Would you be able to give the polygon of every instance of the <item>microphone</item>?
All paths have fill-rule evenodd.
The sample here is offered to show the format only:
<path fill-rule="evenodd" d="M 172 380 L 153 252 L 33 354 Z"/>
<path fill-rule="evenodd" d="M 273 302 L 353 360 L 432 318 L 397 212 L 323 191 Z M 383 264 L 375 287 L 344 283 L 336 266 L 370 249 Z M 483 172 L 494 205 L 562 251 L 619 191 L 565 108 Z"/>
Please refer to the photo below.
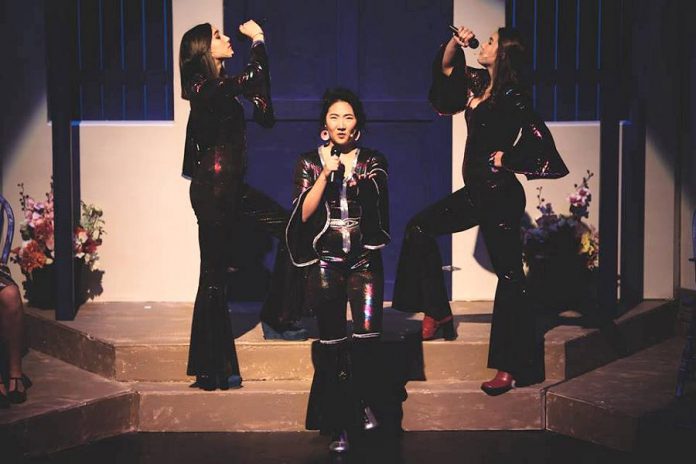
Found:
<path fill-rule="evenodd" d="M 476 49 L 479 45 L 479 41 L 474 37 L 469 40 L 468 44 L 469 48 Z M 456 35 L 458 33 L 458 29 L 451 25 L 449 27 L 452 32 Z"/>
<path fill-rule="evenodd" d="M 343 174 L 344 174 L 345 166 L 339 163 L 339 167 L 337 171 L 332 171 L 330 180 L 333 184 L 333 182 L 342 182 Z M 338 147 L 334 145 L 331 150 L 330 155 L 333 157 L 340 157 L 340 151 Z M 335 176 L 336 172 L 340 174 L 339 176 Z"/>
<path fill-rule="evenodd" d="M 248 18 L 251 20 L 255 21 L 258 25 L 262 27 L 268 22 L 268 18 L 264 17 L 260 18 Z M 238 28 L 237 27 L 236 34 L 236 38 L 241 41 L 244 40 L 250 39 L 250 38 L 240 32 Z"/>

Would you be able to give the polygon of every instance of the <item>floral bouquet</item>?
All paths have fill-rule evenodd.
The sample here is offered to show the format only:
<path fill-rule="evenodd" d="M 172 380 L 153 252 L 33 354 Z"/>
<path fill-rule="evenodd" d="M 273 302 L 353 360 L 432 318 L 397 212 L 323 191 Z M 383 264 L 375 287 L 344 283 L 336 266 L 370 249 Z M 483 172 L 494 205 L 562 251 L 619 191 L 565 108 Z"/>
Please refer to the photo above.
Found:
<path fill-rule="evenodd" d="M 11 261 L 17 263 L 27 280 L 24 285 L 26 298 L 31 303 L 38 298 L 47 298 L 47 303 L 38 303 L 38 308 L 53 304 L 53 266 L 55 249 L 54 232 L 54 196 L 52 183 L 50 192 L 46 193 L 44 201 L 37 201 L 25 193 L 23 184 L 19 184 L 20 190 L 20 201 L 24 218 L 20 225 L 20 233 L 23 241 L 20 246 L 12 249 Z M 105 233 L 102 210 L 93 205 L 81 202 L 81 219 L 73 234 L 73 249 L 76 262 L 80 268 L 78 272 L 92 273 L 100 279 L 102 272 L 95 269 L 99 258 L 97 250 L 102 243 L 102 237 Z M 85 289 L 84 293 L 93 295 L 101 293 Z M 46 284 L 41 283 L 42 278 L 48 280 Z"/>
<path fill-rule="evenodd" d="M 538 201 L 537 210 L 542 214 L 533 221 L 529 220 L 522 225 L 523 247 L 523 260 L 528 269 L 528 286 L 531 293 L 541 300 L 552 301 L 555 305 L 575 303 L 586 291 L 583 286 L 593 279 L 594 272 L 599 264 L 599 236 L 596 228 L 584 221 L 589 217 L 589 207 L 592 197 L 588 182 L 594 174 L 588 170 L 581 183 L 574 185 L 575 192 L 568 197 L 569 207 L 569 214 L 557 214 L 554 210 L 552 204 L 542 197 L 542 188 L 538 187 Z"/>

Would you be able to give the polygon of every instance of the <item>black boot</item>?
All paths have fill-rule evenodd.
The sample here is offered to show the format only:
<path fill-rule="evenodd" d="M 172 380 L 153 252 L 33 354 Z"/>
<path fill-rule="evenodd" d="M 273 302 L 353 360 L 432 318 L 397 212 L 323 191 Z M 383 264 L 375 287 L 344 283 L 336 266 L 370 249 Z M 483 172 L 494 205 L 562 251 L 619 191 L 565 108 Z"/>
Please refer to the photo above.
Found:
<path fill-rule="evenodd" d="M 316 340 L 312 345 L 312 358 L 315 370 L 309 397 L 306 420 L 306 429 L 311 430 L 320 430 L 322 434 L 334 434 L 344 430 L 349 430 L 354 427 L 354 422 L 350 384 L 351 380 L 351 366 L 348 342 L 343 342 L 336 344 L 324 344 Z"/>

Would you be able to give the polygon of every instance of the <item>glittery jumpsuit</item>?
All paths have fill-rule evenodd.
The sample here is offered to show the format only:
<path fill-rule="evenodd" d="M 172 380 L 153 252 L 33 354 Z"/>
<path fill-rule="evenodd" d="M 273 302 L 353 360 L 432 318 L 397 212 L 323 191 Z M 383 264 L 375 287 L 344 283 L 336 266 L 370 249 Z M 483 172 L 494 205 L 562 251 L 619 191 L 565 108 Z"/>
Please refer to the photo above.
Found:
<path fill-rule="evenodd" d="M 394 291 L 393 308 L 409 312 L 422 311 L 438 321 L 452 314 L 445 285 L 440 253 L 435 240 L 437 236 L 465 230 L 478 225 L 482 234 L 498 281 L 493 308 L 488 367 L 512 373 L 519 384 L 538 381 L 543 378 L 543 363 L 538 360 L 539 348 L 535 335 L 535 320 L 526 301 L 522 259 L 521 220 L 525 210 L 525 194 L 515 173 L 524 173 L 529 179 L 562 177 L 568 172 L 556 149 L 549 130 L 531 109 L 527 101 L 517 88 L 509 88 L 502 95 L 484 100 L 473 109 L 466 104 L 471 97 L 481 95 L 489 83 L 488 71 L 465 66 L 463 53 L 459 49 L 453 73 L 448 77 L 441 73 L 442 48 L 433 62 L 433 81 L 429 96 L 434 107 L 440 114 L 451 114 L 464 109 L 468 133 L 462 170 L 465 186 L 418 213 L 408 223 L 400 255 Z M 495 169 L 489 164 L 490 155 L 497 151 L 504 151 L 503 169 Z"/>
<path fill-rule="evenodd" d="M 361 412 L 367 404 L 379 415 L 384 396 L 379 374 L 380 338 L 382 329 L 384 278 L 380 249 L 390 241 L 388 219 L 387 163 L 382 154 L 363 147 L 357 154 L 350 179 L 328 183 L 320 206 L 305 224 L 301 220 L 302 205 L 307 194 L 323 169 L 320 152 L 313 151 L 300 156 L 295 170 L 296 198 L 288 229 L 288 246 L 294 265 L 308 268 L 305 300 L 317 317 L 320 340 L 313 344 L 312 350 L 315 372 L 308 408 L 307 429 L 321 429 L 325 433 L 354 428 L 359 424 Z M 352 338 L 347 337 L 346 305 L 348 301 L 352 315 Z M 373 178 L 357 179 L 358 174 L 372 174 Z"/>
<path fill-rule="evenodd" d="M 284 231 L 289 213 L 269 197 L 245 183 L 244 178 L 247 165 L 246 154 L 246 128 L 244 110 L 237 98 L 244 97 L 253 103 L 255 121 L 264 127 L 271 127 L 275 122 L 271 103 L 268 62 L 264 44 L 256 41 L 252 46 L 249 62 L 240 74 L 229 77 L 223 75 L 213 80 L 197 74 L 187 86 L 191 107 L 187 128 L 183 175 L 191 179 L 190 198 L 197 220 L 200 252 L 200 275 L 193 316 L 187 375 L 239 375 L 239 368 L 227 305 L 226 285 L 228 272 L 235 267 L 232 245 L 235 241 L 241 217 L 251 218 L 265 231 L 284 240 Z M 266 300 L 261 318 L 276 321 L 283 318 L 283 294 L 278 289 L 286 275 L 282 271 L 285 262 L 290 268 L 284 245 L 280 246 L 272 281 L 271 296 Z M 269 307 L 278 314 L 270 315 Z"/>

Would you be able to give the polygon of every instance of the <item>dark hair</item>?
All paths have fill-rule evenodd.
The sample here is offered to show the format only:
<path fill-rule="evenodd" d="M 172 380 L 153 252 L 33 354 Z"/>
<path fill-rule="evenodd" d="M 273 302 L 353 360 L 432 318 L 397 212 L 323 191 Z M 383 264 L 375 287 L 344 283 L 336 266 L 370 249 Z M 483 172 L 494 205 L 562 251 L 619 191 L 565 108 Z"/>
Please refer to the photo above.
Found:
<path fill-rule="evenodd" d="M 500 27 L 498 30 L 498 46 L 495 63 L 495 73 L 491 95 L 493 100 L 509 88 L 513 87 L 525 93 L 528 93 L 528 64 L 527 49 L 523 41 L 522 35 L 517 29 L 506 27 Z"/>
<path fill-rule="evenodd" d="M 208 78 L 217 78 L 219 75 L 215 62 L 210 52 L 212 36 L 212 26 L 208 23 L 202 23 L 188 30 L 183 36 L 181 40 L 179 56 L 179 63 L 181 79 L 182 98 L 189 100 L 188 89 L 194 76 L 198 74 Z"/>
<path fill-rule="evenodd" d="M 340 87 L 336 87 L 331 89 L 327 89 L 322 96 L 322 107 L 319 121 L 320 127 L 324 128 L 327 113 L 331 106 L 338 101 L 343 101 L 351 105 L 356 118 L 356 130 L 360 131 L 364 129 L 366 121 L 366 117 L 364 111 L 362 103 L 359 98 L 355 93 L 348 89 Z"/>

